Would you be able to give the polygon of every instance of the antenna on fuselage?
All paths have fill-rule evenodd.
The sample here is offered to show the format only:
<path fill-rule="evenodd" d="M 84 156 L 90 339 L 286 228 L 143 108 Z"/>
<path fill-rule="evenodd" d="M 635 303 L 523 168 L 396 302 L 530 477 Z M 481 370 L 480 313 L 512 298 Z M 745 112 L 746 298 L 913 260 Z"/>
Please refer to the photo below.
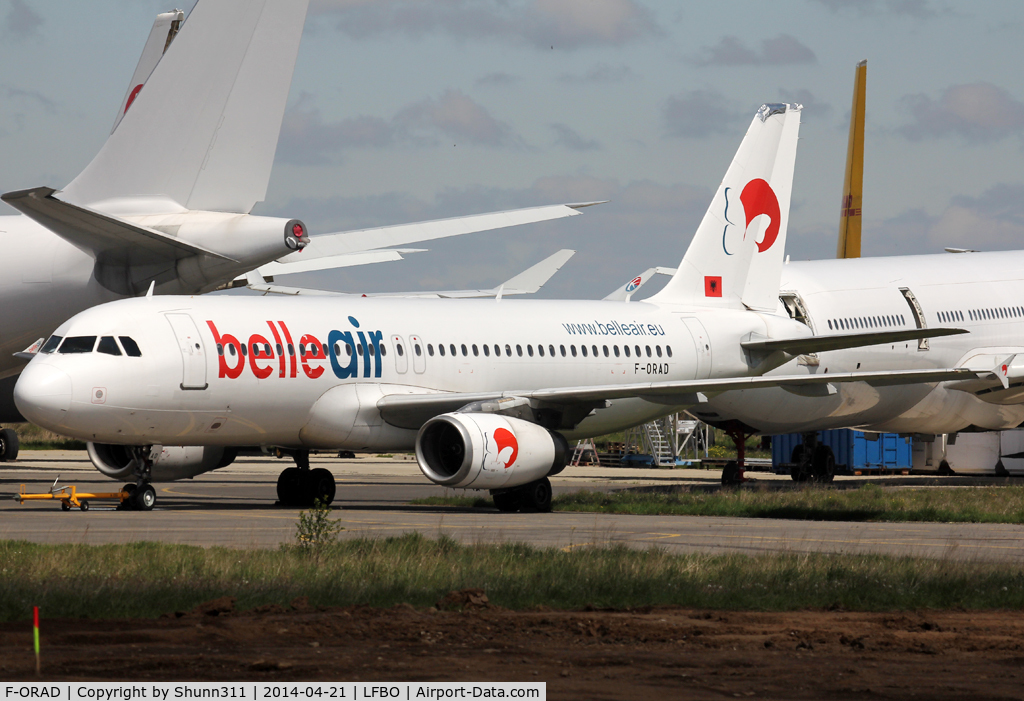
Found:
<path fill-rule="evenodd" d="M 155 287 L 155 280 L 153 280 L 150 285 L 145 296 L 150 299 L 153 295 Z"/>

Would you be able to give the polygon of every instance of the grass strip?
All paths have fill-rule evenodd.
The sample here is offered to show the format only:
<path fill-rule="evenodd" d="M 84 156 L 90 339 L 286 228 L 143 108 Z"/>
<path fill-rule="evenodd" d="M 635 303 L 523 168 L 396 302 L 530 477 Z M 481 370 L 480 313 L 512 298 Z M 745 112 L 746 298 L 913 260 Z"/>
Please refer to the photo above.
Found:
<path fill-rule="evenodd" d="M 916 609 L 1019 609 L 1024 606 L 1024 573 L 1019 565 L 866 555 L 774 554 L 754 557 L 745 555 L 672 554 L 656 549 L 641 551 L 619 546 L 554 549 L 517 544 L 463 545 L 445 536 L 434 541 L 416 533 L 394 538 L 346 540 L 335 543 L 318 559 L 296 546 L 276 550 L 211 548 L 148 542 L 114 545 L 42 545 L 19 541 L 0 541 L 0 621 L 27 620 L 35 604 L 49 617 L 76 618 L 156 617 L 164 613 L 189 610 L 205 601 L 224 596 L 236 596 L 241 610 L 272 603 L 286 604 L 298 596 L 308 596 L 312 605 L 431 606 L 452 589 L 484 588 L 493 604 L 517 610 L 542 606 L 575 610 L 588 606 L 621 608 L 663 605 L 736 610 L 788 610 L 837 607 L 865 612 Z"/>
<path fill-rule="evenodd" d="M 950 488 L 884 488 L 871 483 L 854 489 L 839 489 L 822 486 L 810 486 L 793 489 L 780 489 L 763 486 L 751 488 L 712 490 L 684 487 L 674 491 L 627 490 L 608 493 L 581 491 L 555 497 L 552 509 L 559 511 L 652 515 L 694 515 L 836 521 L 1005 523 L 1016 524 L 1024 523 L 1024 487 L 1014 486 Z M 433 497 L 417 500 L 412 503 L 481 508 L 494 508 L 490 499 L 467 497 Z"/>

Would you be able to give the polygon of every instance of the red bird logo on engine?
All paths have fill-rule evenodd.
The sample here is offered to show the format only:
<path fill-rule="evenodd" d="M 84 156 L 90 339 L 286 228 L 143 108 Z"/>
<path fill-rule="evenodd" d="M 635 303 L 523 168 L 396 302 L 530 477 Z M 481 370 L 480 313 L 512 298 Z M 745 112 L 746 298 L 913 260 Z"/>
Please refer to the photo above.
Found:
<path fill-rule="evenodd" d="M 506 469 L 510 468 L 514 463 L 517 457 L 518 451 L 518 442 L 514 434 L 508 430 L 503 428 L 499 428 L 494 431 L 493 437 L 497 450 L 498 455 L 497 457 L 498 461 L 503 463 Z M 504 459 L 505 449 L 511 449 L 506 460 Z"/>

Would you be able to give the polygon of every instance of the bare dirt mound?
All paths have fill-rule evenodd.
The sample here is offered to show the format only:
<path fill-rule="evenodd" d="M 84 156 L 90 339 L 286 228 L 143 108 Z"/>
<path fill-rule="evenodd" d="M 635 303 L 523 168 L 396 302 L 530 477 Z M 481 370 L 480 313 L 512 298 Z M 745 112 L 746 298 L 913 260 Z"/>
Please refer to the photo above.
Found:
<path fill-rule="evenodd" d="M 632 699 L 752 697 L 790 699 L 819 698 L 1021 699 L 1024 689 L 1024 612 L 938 612 L 877 614 L 813 611 L 789 613 L 740 613 L 663 608 L 635 611 L 507 611 L 492 606 L 480 589 L 445 596 L 437 608 L 418 610 L 403 604 L 390 609 L 313 609 L 304 601 L 247 612 L 236 612 L 233 599 L 222 599 L 158 620 L 43 620 L 44 679 L 99 681 L 181 680 L 348 681 L 546 681 L 551 698 Z M 29 622 L 0 626 L 0 680 L 35 680 Z"/>

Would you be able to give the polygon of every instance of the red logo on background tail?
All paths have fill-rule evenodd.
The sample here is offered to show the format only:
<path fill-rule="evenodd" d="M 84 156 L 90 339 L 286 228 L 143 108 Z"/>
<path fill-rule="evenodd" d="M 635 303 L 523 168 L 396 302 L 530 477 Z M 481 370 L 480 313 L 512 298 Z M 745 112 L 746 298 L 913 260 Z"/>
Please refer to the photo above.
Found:
<path fill-rule="evenodd" d="M 704 280 L 705 284 L 705 297 L 722 297 L 722 276 L 705 276 Z"/>
<path fill-rule="evenodd" d="M 144 84 L 139 84 L 133 88 L 127 100 L 125 105 L 124 112 L 126 113 L 142 89 Z"/>
<path fill-rule="evenodd" d="M 777 239 L 780 229 L 780 207 L 776 196 L 770 185 L 765 180 L 757 178 L 748 182 L 740 195 L 740 199 L 743 204 L 746 217 L 746 226 L 748 226 L 754 218 L 760 215 L 766 215 L 770 218 L 770 222 L 761 241 L 756 243 L 759 252 L 763 252 L 769 249 Z"/>
<path fill-rule="evenodd" d="M 510 468 L 514 463 L 517 457 L 518 451 L 518 442 L 514 434 L 508 430 L 503 428 L 499 428 L 494 431 L 493 437 L 498 451 L 497 461 L 503 462 L 506 469 Z M 512 448 L 507 460 L 503 459 L 503 453 L 506 448 Z"/>

